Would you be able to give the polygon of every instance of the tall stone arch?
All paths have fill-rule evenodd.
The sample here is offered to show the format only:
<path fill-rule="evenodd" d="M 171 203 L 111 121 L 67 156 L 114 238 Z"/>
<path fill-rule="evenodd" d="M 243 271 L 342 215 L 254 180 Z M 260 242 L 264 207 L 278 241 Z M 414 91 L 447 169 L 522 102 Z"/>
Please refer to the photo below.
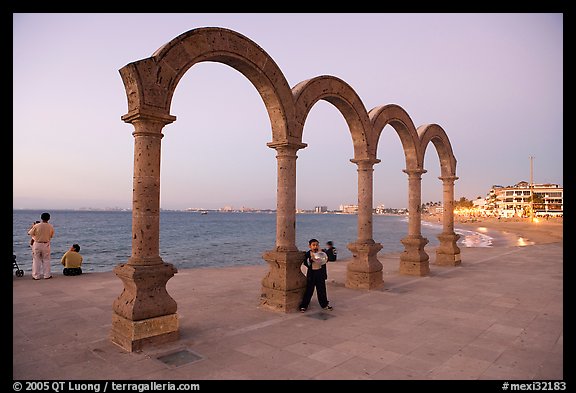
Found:
<path fill-rule="evenodd" d="M 295 220 L 295 189 L 291 183 L 295 178 L 295 167 L 286 166 L 285 153 L 304 147 L 293 130 L 294 106 L 291 90 L 282 72 L 270 56 L 254 42 L 236 32 L 221 28 L 201 28 L 188 31 L 175 38 L 156 51 L 151 57 L 133 62 L 120 69 L 128 100 L 128 111 L 121 119 L 134 126 L 134 162 L 132 220 L 132 253 L 127 263 L 119 265 L 113 270 L 123 282 L 125 288 L 113 304 L 111 340 L 128 351 L 136 350 L 144 344 L 175 340 L 178 336 L 177 304 L 166 291 L 166 283 L 176 272 L 174 266 L 164 262 L 159 255 L 160 164 L 162 128 L 177 119 L 170 112 L 171 100 L 178 83 L 187 70 L 195 64 L 204 61 L 218 62 L 229 65 L 247 77 L 258 91 L 266 107 L 271 122 L 272 140 L 268 145 L 278 150 L 278 176 L 277 223 L 276 250 L 281 252 L 296 251 L 294 226 Z M 285 292 L 291 290 L 282 285 L 280 277 L 284 272 L 278 271 L 272 284 L 278 286 Z"/>
<path fill-rule="evenodd" d="M 455 266 L 461 264 L 461 257 L 460 250 L 456 243 L 460 236 L 454 232 L 454 183 L 458 178 L 456 175 L 456 160 L 448 137 L 442 127 L 436 124 L 429 124 L 418 127 L 417 131 L 419 135 L 420 143 L 420 154 L 419 161 L 423 167 L 425 153 L 428 145 L 431 141 L 437 152 L 440 164 L 441 174 L 439 178 L 442 182 L 443 186 L 443 232 L 437 236 L 440 243 L 436 250 L 436 265 L 440 265 Z"/>
<path fill-rule="evenodd" d="M 346 286 L 350 288 L 369 289 L 377 288 L 383 286 L 382 271 L 382 265 L 377 258 L 377 253 L 383 246 L 373 240 L 373 227 L 372 223 L 373 203 L 373 165 L 379 162 L 370 154 L 371 126 L 369 117 L 363 102 L 351 86 L 337 77 L 325 75 L 303 81 L 292 88 L 295 105 L 295 129 L 301 140 L 305 122 L 311 108 L 320 100 L 324 100 L 335 106 L 343 116 L 349 128 L 354 148 L 354 157 L 350 160 L 358 166 L 358 235 L 356 241 L 347 245 L 351 252 L 353 257 L 347 266 Z"/>
<path fill-rule="evenodd" d="M 393 104 L 373 108 L 369 113 L 372 126 L 372 136 L 374 140 L 370 145 L 373 149 L 372 154 L 377 158 L 377 147 L 380 136 L 385 126 L 390 124 L 396 132 L 401 142 L 404 154 L 406 167 L 403 171 L 408 175 L 408 209 L 409 213 L 408 234 L 402 241 L 405 249 L 400 256 L 400 265 L 399 270 L 401 274 L 424 276 L 429 275 L 429 257 L 424 248 L 429 240 L 421 236 L 421 175 L 426 172 L 423 168 L 419 159 L 422 154 L 419 136 L 412 120 L 406 111 L 398 105 Z"/>

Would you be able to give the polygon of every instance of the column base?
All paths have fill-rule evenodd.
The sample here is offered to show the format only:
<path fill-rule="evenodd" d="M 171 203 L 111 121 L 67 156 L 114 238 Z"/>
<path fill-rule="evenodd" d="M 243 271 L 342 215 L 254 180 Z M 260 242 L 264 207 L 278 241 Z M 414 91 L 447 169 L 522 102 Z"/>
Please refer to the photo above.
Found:
<path fill-rule="evenodd" d="M 400 260 L 399 273 L 405 275 L 424 276 L 428 276 L 430 272 L 429 265 L 429 255 L 424 251 L 424 247 L 429 241 L 425 238 L 419 235 L 415 236 L 409 235 L 401 240 L 406 250 L 400 255 Z"/>
<path fill-rule="evenodd" d="M 129 320 L 138 321 L 171 314 L 176 313 L 177 309 L 177 304 L 173 298 L 169 295 L 166 289 L 166 285 L 168 280 L 178 271 L 172 264 L 162 263 L 148 266 L 125 264 L 117 265 L 114 269 L 114 273 L 123 281 L 124 287 L 123 291 L 113 303 L 113 311 L 117 314 Z"/>
<path fill-rule="evenodd" d="M 352 252 L 353 258 L 347 265 L 347 274 L 345 286 L 352 289 L 358 289 L 369 290 L 381 288 L 384 284 L 382 271 L 383 267 L 381 263 L 377 258 L 377 253 L 384 247 L 378 243 L 351 243 L 346 246 Z"/>
<path fill-rule="evenodd" d="M 305 252 L 299 251 L 278 251 L 274 250 L 265 252 L 262 256 L 265 261 L 269 264 L 270 269 L 262 281 L 260 300 L 260 306 L 268 310 L 277 312 L 288 313 L 297 311 L 304 294 L 306 286 L 306 278 L 303 274 L 300 268 L 304 260 Z"/>
<path fill-rule="evenodd" d="M 459 247 L 455 244 L 460 237 L 460 235 L 454 233 L 450 234 L 451 233 L 445 234 L 444 233 L 437 236 L 440 242 L 440 244 L 436 251 L 436 259 L 435 264 L 441 266 L 457 266 L 461 264 L 461 256 Z"/>
<path fill-rule="evenodd" d="M 162 263 L 153 265 L 143 265 L 121 264 L 114 267 L 114 272 L 122 281 L 124 285 L 123 291 L 113 303 L 112 328 L 110 336 L 111 341 L 130 352 L 141 349 L 144 345 L 161 343 L 178 339 L 178 332 L 177 305 L 175 301 L 166 291 L 166 283 L 178 271 L 172 264 Z"/>
<path fill-rule="evenodd" d="M 177 313 L 136 321 L 129 320 L 113 312 L 112 321 L 112 328 L 110 336 L 110 340 L 115 344 L 127 351 L 132 352 L 140 350 L 145 346 L 165 343 L 175 341 L 179 338 Z"/>

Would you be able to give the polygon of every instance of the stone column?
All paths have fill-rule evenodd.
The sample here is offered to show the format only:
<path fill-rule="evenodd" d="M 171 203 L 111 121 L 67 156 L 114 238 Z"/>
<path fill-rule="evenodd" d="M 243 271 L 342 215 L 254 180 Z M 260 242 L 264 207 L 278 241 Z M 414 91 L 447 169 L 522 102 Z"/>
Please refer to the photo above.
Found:
<path fill-rule="evenodd" d="M 405 248 L 404 252 L 400 256 L 400 265 L 399 270 L 400 274 L 422 276 L 426 276 L 430 273 L 429 264 L 429 256 L 424 250 L 425 245 L 430 241 L 421 236 L 421 175 L 427 171 L 423 169 L 414 169 L 412 170 L 403 170 L 408 176 L 409 185 L 408 190 L 408 208 L 409 212 L 408 231 L 408 235 L 404 238 L 401 241 Z"/>
<path fill-rule="evenodd" d="M 306 285 L 306 278 L 302 273 L 300 267 L 304 259 L 305 252 L 299 251 L 296 245 L 295 235 L 296 217 L 296 151 L 307 146 L 302 143 L 283 143 L 273 142 L 267 145 L 277 150 L 277 178 L 276 245 L 274 250 L 266 251 L 262 257 L 269 265 L 270 269 L 262 281 L 262 289 L 260 301 L 261 306 L 274 311 L 287 312 L 296 311 L 304 293 Z"/>
<path fill-rule="evenodd" d="M 381 161 L 377 159 L 367 159 L 359 160 L 353 159 L 350 161 L 358 165 L 358 237 L 355 243 L 348 244 L 347 247 L 352 253 L 353 259 L 347 264 L 347 270 L 346 287 L 357 289 L 375 289 L 383 286 L 383 276 L 382 272 L 383 266 L 377 258 L 377 253 L 382 249 L 382 245 L 373 241 L 373 227 L 372 223 L 373 209 L 373 165 Z"/>
<path fill-rule="evenodd" d="M 121 117 L 124 121 L 134 125 L 134 162 L 132 220 L 132 253 L 127 263 L 117 265 L 114 269 L 115 274 L 123 281 L 124 290 L 113 304 L 112 329 L 110 337 L 111 341 L 130 352 L 140 349 L 147 344 L 154 344 L 176 340 L 178 336 L 177 304 L 166 290 L 166 283 L 177 271 L 173 264 L 164 263 L 159 254 L 160 174 L 161 132 L 164 126 L 175 120 L 175 116 L 165 115 L 134 114 Z"/>
<path fill-rule="evenodd" d="M 438 177 L 443 183 L 443 202 L 444 206 L 443 213 L 443 232 L 436 237 L 439 239 L 440 243 L 436 251 L 436 264 L 438 265 L 453 266 L 460 265 L 461 259 L 460 250 L 456 243 L 460 236 L 454 232 L 454 181 L 459 178 L 455 176 Z"/>

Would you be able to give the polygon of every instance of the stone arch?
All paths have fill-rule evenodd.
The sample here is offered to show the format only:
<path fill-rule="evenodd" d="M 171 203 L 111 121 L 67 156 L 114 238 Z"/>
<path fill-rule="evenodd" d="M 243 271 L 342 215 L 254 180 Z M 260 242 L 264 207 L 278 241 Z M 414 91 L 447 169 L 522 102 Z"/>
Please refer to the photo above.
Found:
<path fill-rule="evenodd" d="M 456 162 L 449 139 L 442 127 L 437 124 L 428 124 L 418 127 L 417 131 L 419 136 L 420 144 L 420 155 L 418 159 L 421 168 L 424 166 L 424 159 L 426 150 L 429 143 L 432 142 L 438 154 L 441 170 L 441 176 L 456 176 Z"/>
<path fill-rule="evenodd" d="M 156 51 L 151 57 L 131 63 L 120 69 L 128 100 L 128 113 L 121 118 L 134 126 L 134 164 L 132 214 L 132 253 L 127 263 L 116 266 L 114 272 L 123 281 L 124 289 L 113 305 L 111 341 L 132 352 L 145 344 L 170 341 L 178 337 L 177 304 L 166 291 L 166 283 L 177 271 L 172 264 L 164 263 L 159 254 L 160 210 L 160 165 L 162 128 L 176 119 L 170 112 L 172 98 L 179 81 L 189 68 L 198 62 L 211 61 L 226 64 L 239 71 L 251 81 L 264 101 L 271 122 L 272 140 L 268 145 L 278 151 L 277 225 L 276 250 L 285 253 L 274 259 L 288 259 L 285 254 L 290 254 L 294 263 L 300 257 L 295 246 L 295 186 L 295 152 L 304 146 L 293 133 L 294 104 L 291 90 L 282 72 L 269 55 L 255 43 L 237 32 L 220 28 L 199 28 L 181 34 Z M 263 295 L 267 300 L 264 304 L 269 305 L 272 297 L 273 307 L 286 310 L 286 294 L 296 297 L 303 286 L 301 282 L 285 282 L 287 267 L 280 262 L 272 264 L 273 268 L 263 281 Z"/>
<path fill-rule="evenodd" d="M 352 139 L 354 148 L 354 159 L 369 159 L 369 148 L 368 150 L 370 123 L 366 109 L 360 98 L 351 86 L 342 80 L 333 76 L 325 75 L 309 79 L 301 82 L 292 88 L 295 106 L 295 133 L 301 142 L 304 125 L 307 117 L 314 105 L 320 100 L 324 100 L 335 106 L 343 116 L 348 125 Z"/>
<path fill-rule="evenodd" d="M 394 104 L 390 104 L 382 106 L 376 107 L 369 111 L 369 115 L 372 126 L 372 130 L 371 135 L 374 140 L 370 142 L 371 154 L 375 159 L 377 156 L 377 147 L 380 136 L 385 126 L 390 125 L 394 128 L 401 141 L 406 161 L 406 169 L 415 169 L 420 168 L 418 158 L 420 155 L 420 141 L 416 129 L 412 120 L 406 111 L 398 105 Z"/>
<path fill-rule="evenodd" d="M 373 240 L 372 212 L 373 208 L 373 165 L 379 161 L 370 155 L 371 127 L 369 116 L 363 103 L 352 87 L 342 80 L 333 76 L 323 75 L 301 82 L 292 88 L 294 97 L 296 118 L 295 125 L 301 139 L 304 126 L 307 116 L 312 107 L 320 100 L 328 101 L 339 110 L 347 122 L 353 143 L 354 151 L 354 157 L 351 161 L 358 165 L 358 235 L 356 241 L 347 245 L 351 252 L 353 257 L 347 266 L 346 286 L 350 288 L 374 289 L 382 286 L 382 265 L 375 256 L 382 246 Z"/>
<path fill-rule="evenodd" d="M 460 250 L 456 243 L 460 236 L 454 232 L 454 183 L 458 178 L 456 175 L 456 159 L 453 153 L 450 141 L 442 127 L 436 124 L 429 124 L 418 127 L 417 131 L 419 135 L 421 156 L 419 159 L 423 166 L 426 149 L 429 143 L 432 142 L 437 152 L 440 161 L 441 175 L 439 178 L 442 182 L 443 190 L 443 232 L 437 236 L 440 243 L 436 250 L 436 265 L 454 266 L 461 264 L 461 259 Z"/>
<path fill-rule="evenodd" d="M 372 144 L 373 150 L 372 154 L 376 157 L 379 138 L 385 126 L 390 125 L 394 128 L 401 141 L 404 154 L 406 167 L 404 171 L 408 176 L 408 209 L 409 213 L 408 220 L 408 234 L 401 241 L 405 248 L 400 257 L 400 265 L 399 270 L 401 274 L 424 276 L 429 275 L 429 257 L 424 248 L 429 241 L 421 235 L 421 175 L 425 172 L 419 159 L 421 157 L 419 136 L 412 120 L 406 111 L 398 105 L 393 104 L 373 108 L 369 113 L 372 126 L 372 136 L 374 140 Z"/>
<path fill-rule="evenodd" d="M 176 37 L 157 50 L 151 57 L 128 64 L 120 70 L 128 98 L 128 112 L 122 119 L 130 119 L 136 114 L 152 114 L 164 117 L 169 115 L 172 98 L 178 83 L 188 69 L 197 63 L 207 61 L 218 62 L 226 64 L 240 72 L 248 78 L 258 91 L 267 109 L 272 129 L 272 140 L 276 142 L 294 140 L 289 124 L 294 112 L 291 90 L 282 72 L 272 58 L 258 45 L 246 37 L 234 31 L 222 28 L 207 27 L 190 30 Z"/>

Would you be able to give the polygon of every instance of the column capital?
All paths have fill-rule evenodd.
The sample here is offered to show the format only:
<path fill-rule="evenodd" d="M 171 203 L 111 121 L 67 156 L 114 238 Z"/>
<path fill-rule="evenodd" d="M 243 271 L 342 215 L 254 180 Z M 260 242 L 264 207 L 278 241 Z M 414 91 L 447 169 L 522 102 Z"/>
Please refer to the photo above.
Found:
<path fill-rule="evenodd" d="M 176 120 L 176 116 L 171 115 L 157 112 L 147 112 L 139 110 L 129 112 L 121 117 L 122 120 L 127 123 L 132 123 L 140 121 L 149 121 L 163 123 L 164 125 L 172 123 Z"/>
<path fill-rule="evenodd" d="M 454 182 L 454 181 L 459 179 L 459 177 L 455 176 L 441 176 L 437 178 L 441 180 L 444 182 Z"/>
<path fill-rule="evenodd" d="M 295 142 L 283 141 L 277 142 L 276 141 L 267 143 L 267 146 L 276 150 L 279 155 L 289 155 L 296 154 L 297 150 L 307 147 L 306 143 Z"/>
<path fill-rule="evenodd" d="M 358 165 L 358 169 L 373 169 L 373 165 L 381 162 L 381 160 L 379 159 L 365 158 L 361 159 L 350 159 L 350 163 L 351 162 Z"/>
<path fill-rule="evenodd" d="M 418 168 L 416 169 L 403 169 L 402 171 L 407 174 L 408 174 L 409 177 L 416 177 L 419 179 L 421 179 L 421 175 L 428 172 L 428 171 L 422 168 Z"/>

